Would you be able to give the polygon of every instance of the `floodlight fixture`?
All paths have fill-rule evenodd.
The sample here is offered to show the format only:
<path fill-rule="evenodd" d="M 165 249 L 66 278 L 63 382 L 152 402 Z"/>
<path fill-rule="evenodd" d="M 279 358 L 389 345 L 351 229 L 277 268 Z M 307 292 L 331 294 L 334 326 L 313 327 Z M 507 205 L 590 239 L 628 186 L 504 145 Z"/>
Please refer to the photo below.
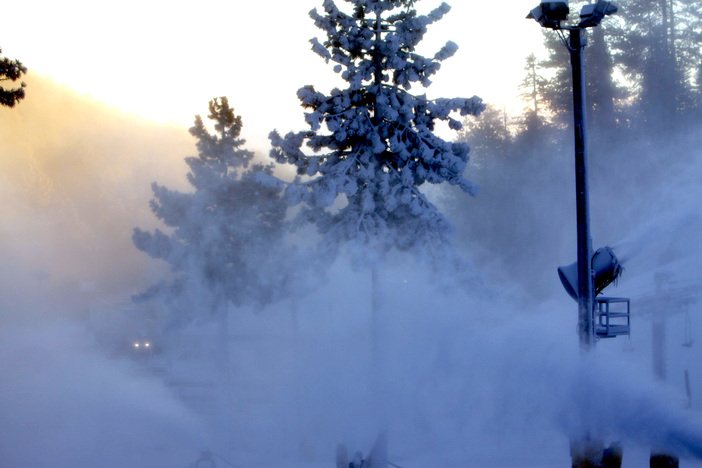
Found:
<path fill-rule="evenodd" d="M 569 10 L 568 1 L 561 1 L 555 2 L 542 0 L 540 5 L 530 11 L 526 18 L 535 20 L 543 27 L 553 29 L 560 29 L 560 22 L 568 19 Z"/>
<path fill-rule="evenodd" d="M 589 27 L 594 27 L 600 24 L 600 23 L 604 17 L 614 14 L 618 11 L 618 5 L 613 2 L 604 0 L 598 0 L 596 3 L 583 6 L 580 13 L 580 21 L 579 26 L 584 28 Z"/>

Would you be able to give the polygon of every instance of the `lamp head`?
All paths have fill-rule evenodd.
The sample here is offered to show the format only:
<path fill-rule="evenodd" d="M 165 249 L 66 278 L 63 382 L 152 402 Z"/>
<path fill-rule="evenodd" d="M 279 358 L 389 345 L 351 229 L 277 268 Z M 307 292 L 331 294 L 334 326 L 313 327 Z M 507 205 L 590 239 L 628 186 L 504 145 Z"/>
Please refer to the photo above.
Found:
<path fill-rule="evenodd" d="M 536 20 L 543 27 L 554 29 L 560 29 L 560 21 L 564 21 L 568 18 L 569 10 L 568 1 L 561 1 L 555 2 L 542 0 L 540 5 L 530 11 L 526 18 Z"/>
<path fill-rule="evenodd" d="M 598 0 L 597 3 L 586 5 L 582 7 L 580 14 L 581 21 L 580 24 L 581 27 L 593 27 L 599 25 L 599 24 L 605 16 L 615 14 L 618 10 L 618 6 L 614 2 L 603 0 Z"/>

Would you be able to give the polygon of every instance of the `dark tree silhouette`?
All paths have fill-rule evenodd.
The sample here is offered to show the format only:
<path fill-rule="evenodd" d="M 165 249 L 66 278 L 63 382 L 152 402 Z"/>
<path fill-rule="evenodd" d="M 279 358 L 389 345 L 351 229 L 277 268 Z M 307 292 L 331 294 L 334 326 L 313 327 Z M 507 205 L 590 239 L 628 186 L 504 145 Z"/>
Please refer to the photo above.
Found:
<path fill-rule="evenodd" d="M 2 57 L 0 60 L 0 82 L 15 82 L 20 79 L 22 75 L 27 73 L 26 67 L 18 60 L 12 60 L 6 57 Z M 0 86 L 0 104 L 9 107 L 14 107 L 15 104 L 25 97 L 25 83 L 21 83 L 19 87 L 7 89 L 3 86 Z M 0 54 L 2 51 L 0 48 Z"/>
<path fill-rule="evenodd" d="M 654 135 L 661 134 L 685 121 L 687 113 L 694 105 L 693 91 L 694 87 L 693 77 L 702 60 L 699 44 L 702 39 L 702 0 L 630 0 L 607 27 L 612 30 L 611 45 L 616 61 L 635 88 L 637 118 L 645 127 L 646 131 Z"/>
<path fill-rule="evenodd" d="M 622 87 L 617 85 L 613 78 L 615 63 L 608 45 L 612 40 L 612 35 L 608 29 L 609 23 L 588 30 L 588 45 L 585 49 L 588 124 L 594 130 L 613 130 L 620 126 L 621 116 L 617 114 L 615 107 L 616 102 L 623 100 L 628 94 Z M 552 76 L 545 87 L 542 98 L 543 107 L 552 113 L 554 124 L 571 126 L 572 120 L 572 69 L 570 63 L 570 54 L 558 35 L 546 30 L 544 34 L 544 44 L 548 53 L 548 58 L 539 64 L 541 70 Z"/>
<path fill-rule="evenodd" d="M 543 119 L 544 115 L 540 115 L 541 108 L 543 107 L 544 95 L 546 91 L 547 81 L 540 73 L 540 66 L 534 54 L 530 54 L 527 58 L 524 70 L 528 72 L 519 87 L 522 92 L 520 96 L 528 105 L 528 112 L 533 112 L 534 117 L 538 120 L 539 118 Z"/>

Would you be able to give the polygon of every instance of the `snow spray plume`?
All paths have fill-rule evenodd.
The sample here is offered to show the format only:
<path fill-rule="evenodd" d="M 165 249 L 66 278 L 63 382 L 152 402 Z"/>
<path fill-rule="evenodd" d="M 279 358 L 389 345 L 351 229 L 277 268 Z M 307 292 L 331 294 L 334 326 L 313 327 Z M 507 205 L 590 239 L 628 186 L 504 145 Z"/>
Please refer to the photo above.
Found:
<path fill-rule="evenodd" d="M 566 400 L 560 418 L 567 432 L 573 434 L 581 434 L 587 429 L 615 440 L 622 440 L 684 456 L 702 459 L 702 424 L 692 418 L 690 413 L 684 410 L 680 397 L 669 388 L 645 380 L 629 366 L 603 364 L 601 359 L 590 356 L 580 361 L 573 373 L 567 394 L 572 396 Z"/>
<path fill-rule="evenodd" d="M 152 274 L 152 267 L 132 245 L 130 235 L 134 223 L 153 224 L 147 203 L 150 197 L 149 183 L 158 175 L 160 180 L 182 180 L 182 161 L 173 159 L 172 154 L 186 154 L 193 145 L 185 129 L 153 124 L 122 113 L 42 77 L 30 74 L 27 80 L 32 90 L 19 107 L 0 110 L 0 202 L 8 208 L 0 213 L 3 235 L 0 240 L 1 282 L 8 290 L 27 289 L 53 295 L 64 302 L 72 301 L 80 308 L 86 307 L 83 298 L 95 294 L 128 294 Z"/>
<path fill-rule="evenodd" d="M 0 465 L 34 468 L 48 466 L 154 467 L 162 463 L 178 467 L 202 446 L 203 434 L 196 419 L 155 379 L 136 375 L 127 359 L 108 360 L 90 344 L 96 337 L 87 332 L 86 318 L 97 301 L 116 295 L 126 296 L 146 282 L 154 269 L 131 244 L 130 233 L 134 223 L 150 224 L 149 185 L 157 173 L 161 180 L 175 180 L 175 173 L 182 177 L 183 169 L 170 158 L 174 153 L 187 153 L 192 144 L 185 129 L 154 125 L 125 114 L 31 73 L 27 80 L 32 90 L 20 106 L 0 112 L 0 200 L 5 208 L 0 214 L 3 233 L 0 243 L 0 356 L 0 374 Z"/>
<path fill-rule="evenodd" d="M 0 389 L 0 465 L 33 468 L 57 466 L 120 468 L 128 467 L 181 466 L 204 446 L 204 431 L 198 421 L 156 379 L 135 375 L 126 362 L 109 360 L 96 354 L 85 342 L 85 332 L 78 325 L 53 321 L 40 326 L 14 326 L 6 328 L 0 333 L 0 371 L 3 377 Z"/>
<path fill-rule="evenodd" d="M 702 226 L 702 219 L 697 208 L 693 211 L 679 211 L 663 217 L 659 217 L 637 228 L 626 238 L 616 243 L 612 248 L 617 254 L 623 264 L 633 260 L 643 260 L 643 263 L 666 261 L 662 256 L 673 247 L 681 253 L 692 250 L 697 246 Z"/>

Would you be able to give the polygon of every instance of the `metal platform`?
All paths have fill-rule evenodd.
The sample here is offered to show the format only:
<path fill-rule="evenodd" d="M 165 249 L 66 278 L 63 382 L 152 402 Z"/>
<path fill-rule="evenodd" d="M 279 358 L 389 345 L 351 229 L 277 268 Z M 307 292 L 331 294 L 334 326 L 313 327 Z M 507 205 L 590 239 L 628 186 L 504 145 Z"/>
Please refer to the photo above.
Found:
<path fill-rule="evenodd" d="M 630 298 L 596 297 L 595 318 L 595 335 L 599 338 L 613 338 L 613 337 L 630 335 Z"/>

